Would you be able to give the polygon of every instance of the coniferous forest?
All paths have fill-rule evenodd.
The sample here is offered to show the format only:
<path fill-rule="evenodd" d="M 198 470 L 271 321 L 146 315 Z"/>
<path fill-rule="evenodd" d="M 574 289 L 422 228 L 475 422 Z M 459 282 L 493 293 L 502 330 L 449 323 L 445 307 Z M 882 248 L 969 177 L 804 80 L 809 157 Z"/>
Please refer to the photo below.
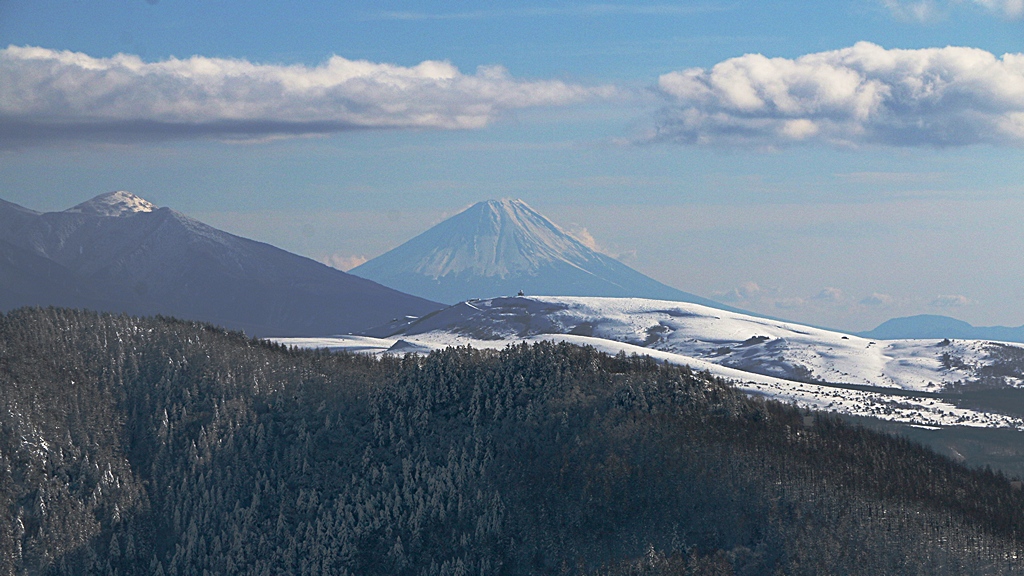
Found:
<path fill-rule="evenodd" d="M 289 349 L 203 324 L 160 318 L 143 319 L 60 309 L 20 309 L 0 318 L 0 574 L 323 574 L 360 575 L 593 574 L 1022 574 L 1024 495 L 999 473 L 965 468 L 916 444 L 784 405 L 747 398 L 712 377 L 640 357 L 611 356 L 565 344 L 518 345 L 498 352 L 456 348 L 422 357 L 368 357 Z"/>

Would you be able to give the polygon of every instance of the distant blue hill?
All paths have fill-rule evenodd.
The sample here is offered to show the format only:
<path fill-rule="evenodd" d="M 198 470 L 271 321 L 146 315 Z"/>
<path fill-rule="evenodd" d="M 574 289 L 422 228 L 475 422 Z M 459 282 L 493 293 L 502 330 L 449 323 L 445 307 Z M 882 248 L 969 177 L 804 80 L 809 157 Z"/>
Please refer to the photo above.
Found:
<path fill-rule="evenodd" d="M 1024 326 L 1016 327 L 995 326 L 991 327 L 976 327 L 966 322 L 950 317 L 938 315 L 917 315 L 913 316 L 890 319 L 872 330 L 856 334 L 863 337 L 883 340 L 900 339 L 963 339 L 990 340 L 1014 342 L 1024 342 Z"/>

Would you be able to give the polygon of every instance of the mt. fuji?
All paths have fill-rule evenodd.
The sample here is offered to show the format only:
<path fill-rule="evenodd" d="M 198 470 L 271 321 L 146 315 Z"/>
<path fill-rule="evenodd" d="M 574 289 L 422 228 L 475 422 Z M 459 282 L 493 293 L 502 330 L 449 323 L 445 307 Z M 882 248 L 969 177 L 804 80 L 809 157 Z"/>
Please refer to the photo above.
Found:
<path fill-rule="evenodd" d="M 646 276 L 610 257 L 597 252 L 570 235 L 522 201 L 505 199 L 480 202 L 392 250 L 353 269 L 349 272 L 399 290 L 435 301 L 454 303 L 470 299 L 516 294 L 520 290 L 532 295 L 637 297 L 688 302 L 729 309 L 724 305 L 675 289 Z"/>

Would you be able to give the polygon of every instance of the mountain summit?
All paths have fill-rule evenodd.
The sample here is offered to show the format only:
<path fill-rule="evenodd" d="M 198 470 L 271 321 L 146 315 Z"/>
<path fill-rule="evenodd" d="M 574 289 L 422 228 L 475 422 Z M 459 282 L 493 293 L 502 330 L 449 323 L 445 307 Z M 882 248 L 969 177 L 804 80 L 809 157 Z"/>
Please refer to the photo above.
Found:
<path fill-rule="evenodd" d="M 115 191 L 98 196 L 64 211 L 68 213 L 78 213 L 99 216 L 110 216 L 115 217 L 129 215 L 142 212 L 151 212 L 157 209 L 154 204 L 127 191 Z"/>
<path fill-rule="evenodd" d="M 690 302 L 723 308 L 721 304 L 669 287 L 634 270 L 614 259 L 595 251 L 567 233 L 521 200 L 506 200 L 481 201 L 394 249 L 353 269 L 351 273 L 411 294 L 437 301 L 452 303 L 470 299 L 514 294 L 521 290 L 533 295 L 640 297 Z"/>
<path fill-rule="evenodd" d="M 504 199 L 479 202 L 456 216 L 445 221 L 390 253 L 393 266 L 395 258 L 405 267 L 435 280 L 451 275 L 460 276 L 468 275 L 504 279 L 524 274 L 533 276 L 544 267 L 565 263 L 572 265 L 584 265 L 593 259 L 594 252 L 566 233 L 521 200 Z M 369 261 L 358 269 L 368 271 L 375 268 Z"/>

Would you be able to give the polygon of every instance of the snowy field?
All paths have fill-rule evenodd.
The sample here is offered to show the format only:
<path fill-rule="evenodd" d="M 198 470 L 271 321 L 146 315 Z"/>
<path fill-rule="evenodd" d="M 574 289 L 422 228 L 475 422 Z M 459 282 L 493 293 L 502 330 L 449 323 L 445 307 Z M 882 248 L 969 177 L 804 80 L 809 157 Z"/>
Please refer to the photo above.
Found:
<path fill-rule="evenodd" d="M 847 334 L 724 311 L 695 304 L 630 298 L 518 297 L 463 302 L 421 319 L 412 319 L 389 330 L 389 337 L 341 336 L 330 338 L 282 338 L 275 341 L 288 345 L 373 354 L 423 353 L 455 345 L 500 349 L 511 343 L 552 340 L 592 346 L 607 353 L 645 354 L 673 364 L 684 365 L 730 380 L 743 390 L 805 407 L 925 426 L 1024 427 L 1021 419 L 960 408 L 940 398 L 909 396 L 836 387 L 827 384 L 849 384 L 923 392 L 939 392 L 954 382 L 971 380 L 990 360 L 993 346 L 1021 346 L 977 341 L 900 340 L 874 341 Z M 1007 385 L 1020 385 L 1019 380 L 1008 378 Z"/>

